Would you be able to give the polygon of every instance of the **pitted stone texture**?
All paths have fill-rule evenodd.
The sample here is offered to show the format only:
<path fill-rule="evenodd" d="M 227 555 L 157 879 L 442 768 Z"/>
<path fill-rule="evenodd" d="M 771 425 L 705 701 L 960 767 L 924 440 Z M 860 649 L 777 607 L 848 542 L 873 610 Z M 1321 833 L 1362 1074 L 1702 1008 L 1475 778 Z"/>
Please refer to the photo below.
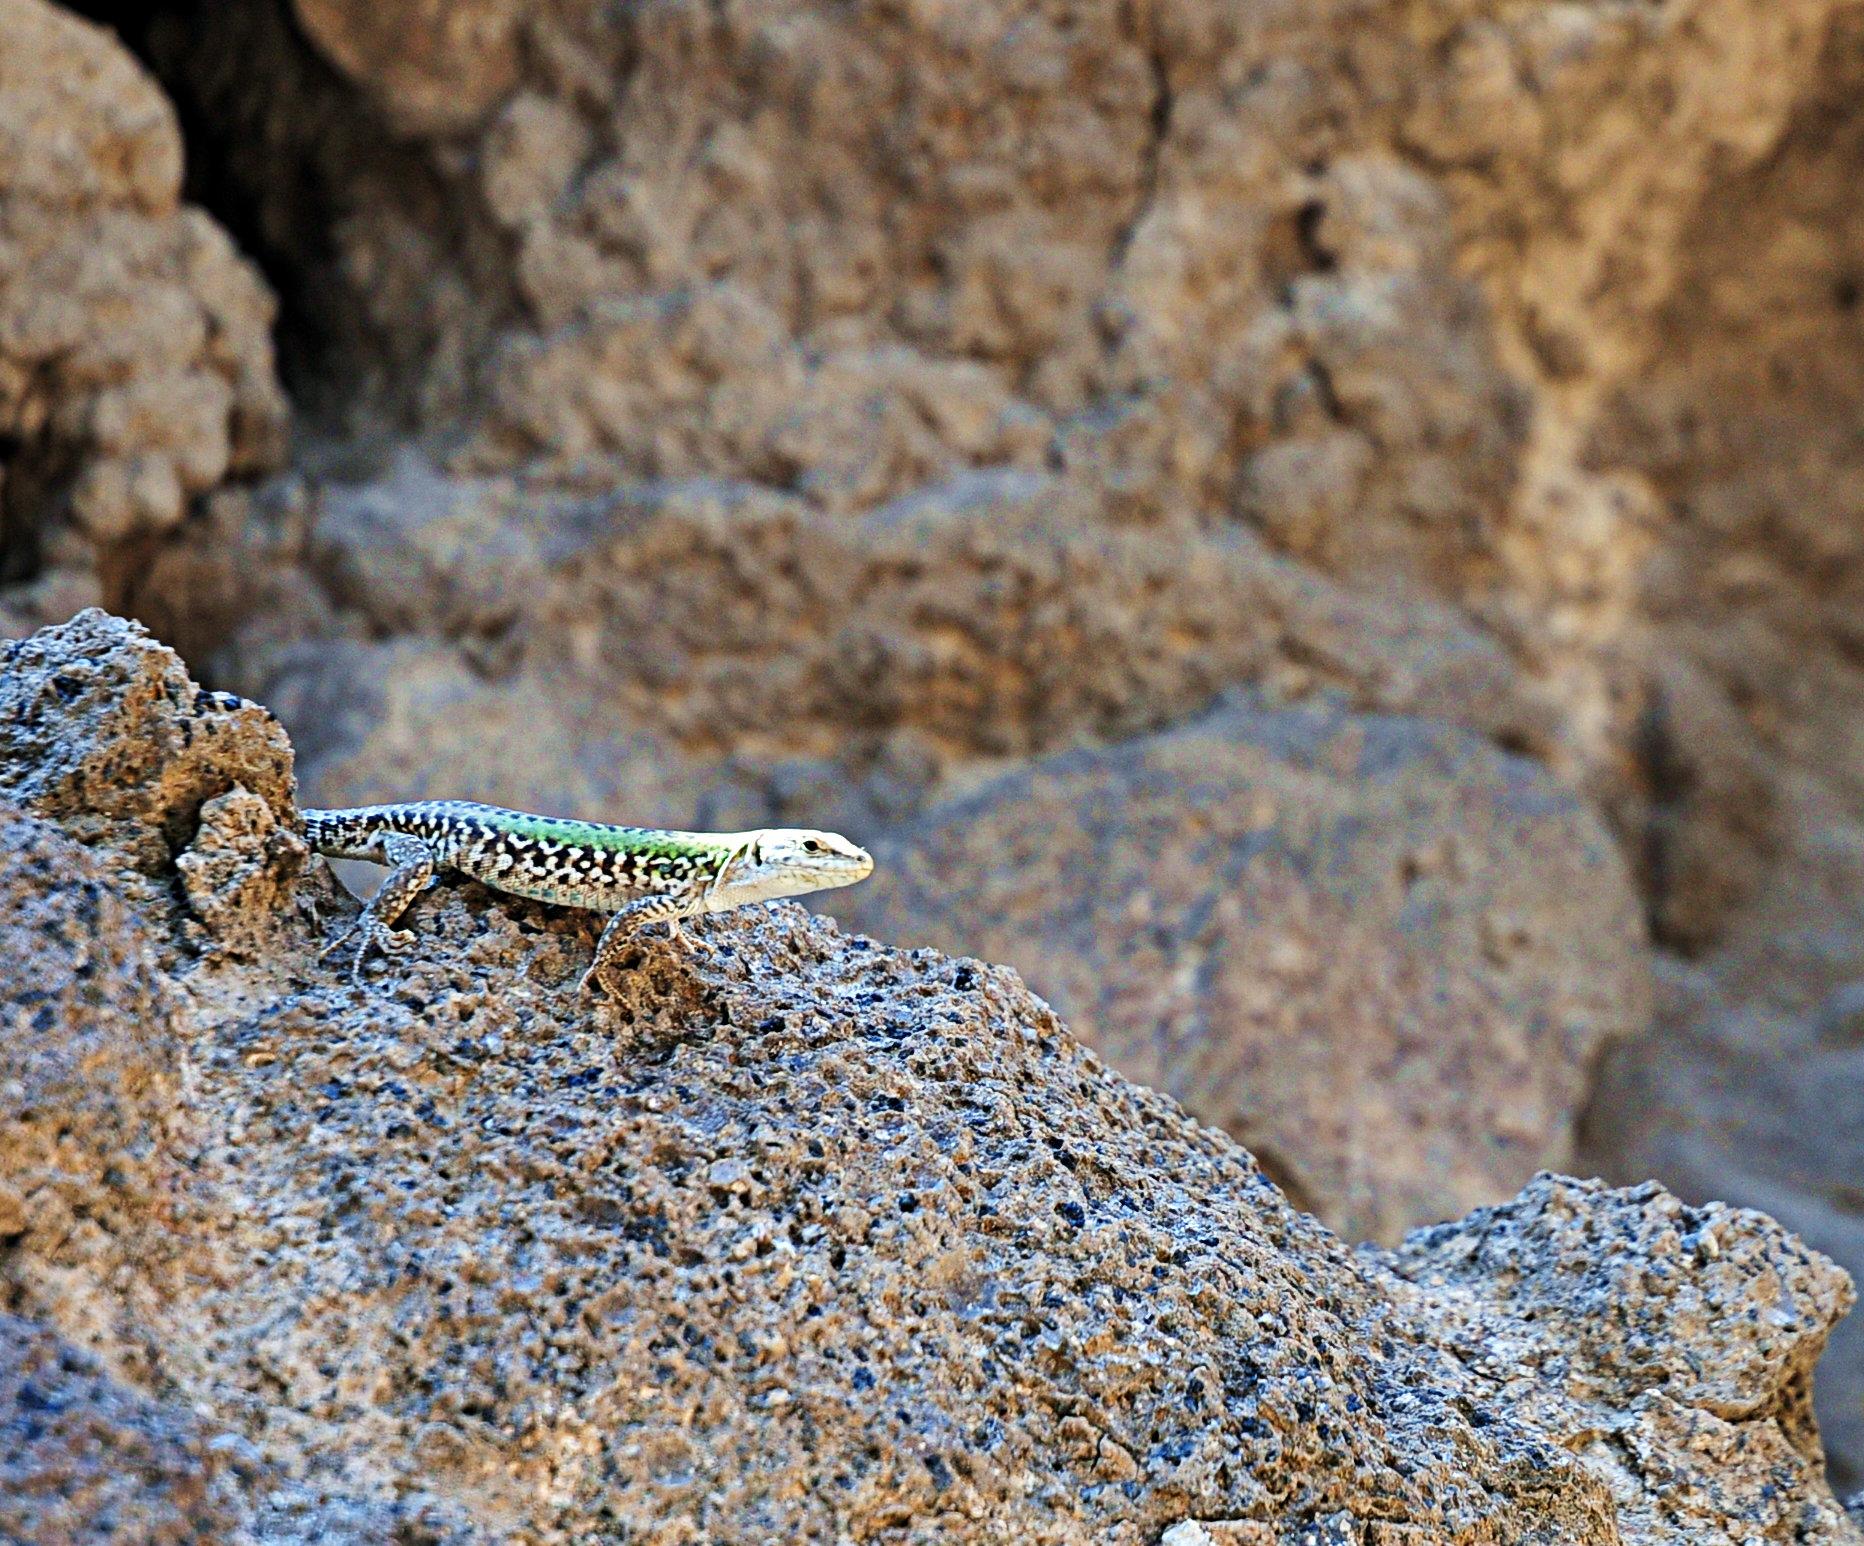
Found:
<path fill-rule="evenodd" d="M 200 812 L 200 827 L 192 843 L 174 860 L 191 910 L 217 947 L 236 955 L 256 956 L 271 942 L 281 922 L 294 916 L 295 884 L 311 852 L 301 835 L 281 824 L 275 811 L 261 798 L 236 784 L 229 792 L 204 802 Z"/>
<path fill-rule="evenodd" d="M 7 447 L 0 497 L 0 581 L 34 580 L 48 564 L 55 572 L 10 598 L 15 629 L 82 595 L 73 568 L 98 584 L 97 567 L 118 544 L 175 527 L 191 498 L 226 479 L 271 470 L 282 460 L 285 406 L 274 376 L 269 330 L 274 308 L 269 292 L 217 225 L 181 201 L 182 148 L 173 108 L 115 37 L 42 0 L 5 0 L 0 6 L 0 439 Z"/>
<path fill-rule="evenodd" d="M 201 1422 L 187 1410 L 163 1406 L 112 1380 L 93 1359 L 31 1322 L 0 1312 L 0 1538 L 16 1546 L 85 1546 L 91 1543 L 133 1543 L 137 1546 L 184 1546 L 229 1539 L 239 1517 L 215 1488 L 216 1463 Z"/>
<path fill-rule="evenodd" d="M 410 909 L 420 946 L 352 985 L 340 964 L 313 965 L 289 995 L 224 955 L 197 964 L 174 1020 L 189 1128 L 188 1185 L 147 1209 L 185 1248 L 186 1292 L 151 1300 L 150 1379 L 224 1429 L 261 1538 L 470 1541 L 860 1539 L 1146 1545 L 1186 1519 L 1224 1520 L 1361 1546 L 1670 1546 L 1651 1496 L 1689 1459 L 1704 1411 L 1733 1428 L 1732 1452 L 1790 1450 L 1765 1475 L 1733 1464 L 1714 1505 L 1742 1525 L 1789 1519 L 1816 1546 L 1859 1546 L 1808 1461 L 1815 1451 L 1794 1387 L 1845 1297 L 1841 1277 L 1762 1219 L 1716 1218 L 1714 1259 L 1731 1265 L 1696 1297 L 1734 1311 L 1706 1337 L 1677 1278 L 1673 1199 L 1567 1188 L 1562 1224 L 1520 1228 L 1521 1245 L 1437 1288 L 1422 1270 L 1455 1231 L 1415 1239 L 1396 1260 L 1354 1252 L 1289 1205 L 1234 1142 L 1110 1071 L 1005 969 L 848 937 L 789 903 L 701 920 L 708 953 L 644 933 L 606 998 L 575 995 L 596 922 L 443 882 Z M 1593 1298 L 1637 1333 L 1559 1332 L 1564 1384 L 1544 1392 L 1549 1428 L 1522 1419 L 1535 1373 L 1510 1320 L 1470 1309 L 1518 1294 L 1529 1326 L 1622 1234 Z M 1649 1396 L 1652 1367 L 1678 1423 L 1651 1429 L 1638 1471 L 1568 1447 Z M 68 876 L 105 859 L 62 838 L 58 874 L 12 866 L 52 916 L 83 903 Z M 52 1028 L 46 1089 L 100 1143 L 87 1066 L 64 1067 Z M 80 696 L 69 724 L 43 719 L 48 761 L 61 734 L 106 738 L 111 717 Z M 152 1277 L 153 1254 L 75 1267 L 138 1283 Z M 1498 1215 L 1473 1225 L 1466 1259 L 1505 1231 Z M 122 724 L 150 722 L 127 694 L 113 709 Z M 1514 1213 L 1548 1216 L 1544 1182 Z M 142 652 L 127 634 L 99 668 Z M 180 910 L 180 893 L 149 891 L 150 905 Z"/>
<path fill-rule="evenodd" d="M 394 1498 L 356 1498 L 266 1466 L 252 1444 L 172 1400 L 157 1400 L 111 1377 L 98 1360 L 31 1321 L 0 1312 L 0 1538 L 13 1546 L 205 1546 L 209 1543 L 255 1541 L 275 1546 L 477 1546 L 494 1538 L 449 1504 L 411 1486 Z"/>
<path fill-rule="evenodd" d="M 59 822 L 80 841 L 109 849 L 148 878 L 164 875 L 175 854 L 194 837 L 203 804 L 239 785 L 263 802 L 276 818 L 295 823 L 291 747 L 276 719 L 261 706 L 198 688 L 176 656 L 138 625 L 90 608 L 71 620 L 0 648 L 0 793 L 36 814 Z"/>
<path fill-rule="evenodd" d="M 1439 723 L 1317 708 L 1234 706 L 1179 730 L 1098 752 L 1070 754 L 998 780 L 877 841 L 877 876 L 826 904 L 834 913 L 882 935 L 1010 961 L 1116 1067 L 1169 1093 L 1252 1148 L 1293 1195 L 1349 1238 L 1385 1238 L 1509 1195 L 1539 1169 L 1565 1161 L 1594 1055 L 1607 1040 L 1641 1032 L 1650 1012 L 1641 915 L 1623 863 L 1599 822 L 1535 766 Z"/>
<path fill-rule="evenodd" d="M 160 979 L 142 922 L 116 891 L 116 871 L 57 827 L 0 803 L 0 1124 L 0 1306 L 50 1321 L 75 1342 L 107 1349 L 113 1369 L 146 1375 L 160 1357 L 151 1320 L 155 1305 L 175 1288 L 176 1247 L 168 1211 L 180 1179 L 186 1126 L 177 1003 Z"/>
<path fill-rule="evenodd" d="M 1437 1355 L 1424 1325 L 1393 1323 L 1349 1254 L 1312 1220 L 1293 1213 L 1239 1148 L 1101 1066 L 1005 970 L 848 939 L 789 904 L 704 920 L 710 960 L 646 938 L 612 1000 L 586 1008 L 570 992 L 593 932 L 471 887 L 444 887 L 415 905 L 421 949 L 378 969 L 373 991 L 331 987 L 225 1019 L 206 1047 L 199 1094 L 225 1137 L 203 1157 L 202 1179 L 238 1202 L 220 1226 L 265 1273 L 229 1275 L 201 1298 L 223 1400 L 245 1407 L 257 1442 L 327 1455 L 341 1479 L 415 1474 L 540 1538 L 837 1538 L 1147 1542 L 1183 1515 L 1351 1511 L 1429 1525 L 1454 1541 L 1612 1540 L 1599 1483 L 1505 1416 L 1479 1431 L 1461 1415 L 1463 1372 Z"/>
<path fill-rule="evenodd" d="M 1823 1459 L 1810 1399 L 1811 1373 L 1832 1327 L 1856 1302 L 1850 1277 L 1764 1215 L 1716 1204 L 1691 1209 L 1654 1184 L 1624 1191 L 1547 1175 L 1511 1203 L 1415 1234 L 1385 1260 L 1404 1284 L 1397 1301 L 1429 1316 L 1451 1355 L 1494 1382 L 1494 1396 L 1514 1417 L 1549 1435 L 1610 1483 L 1625 1538 L 1719 1546 L 1765 1541 L 1854 1539 L 1855 1527 L 1823 1486 Z"/>
<path fill-rule="evenodd" d="M 1643 1138 L 1662 1128 L 1671 1153 L 1707 1134 L 1693 1196 L 1741 1183 L 1744 1156 L 1718 1155 L 1717 1044 L 1767 1059 L 1763 1030 L 1864 975 L 1859 673 L 1859 135 L 1864 132 L 1864 37 L 1849 0 L 1670 0 L 1664 4 L 1470 6 L 1458 0 L 1015 4 L 230 0 L 150 29 L 328 349 L 317 370 L 365 438 L 380 436 L 385 408 L 452 457 L 449 475 L 538 470 L 551 480 L 754 487 L 850 524 L 979 479 L 1029 478 L 1080 567 L 1107 528 L 1140 525 L 1162 562 L 1195 573 L 1209 534 L 1235 525 L 1383 607 L 1407 585 L 1467 607 L 1515 695 L 1558 707 L 1504 743 L 1544 756 L 1607 811 L 1660 940 L 1711 964 L 1730 1006 L 1703 1034 L 1673 1021 L 1634 1090 L 1607 1093 L 1646 1118 L 1622 1140 L 1606 1135 L 1591 1163 L 1636 1180 Z M 1221 686 L 1290 662 L 1340 672 L 1334 635 L 1298 616 L 1262 622 L 1250 587 L 1187 603 L 1170 575 L 1138 562 L 1157 604 L 1090 584 L 1085 625 L 1043 586 L 1019 605 L 1027 570 L 1003 573 L 1007 628 L 968 632 L 937 603 L 960 566 L 925 563 L 928 602 L 849 640 L 832 684 L 851 706 L 791 737 L 789 639 L 668 647 L 665 610 L 640 629 L 649 697 L 685 725 L 666 761 L 640 782 L 643 814 L 686 820 L 716 793 L 699 770 L 740 757 L 746 799 L 855 785 L 848 804 L 889 818 L 997 769 L 987 761 L 1152 729 L 1203 706 L 1169 674 L 1125 667 L 1159 650 L 1204 654 Z M 608 694 L 643 671 L 592 603 L 549 611 L 584 663 L 567 675 L 517 637 L 461 627 L 448 576 L 422 573 L 383 677 L 409 659 L 473 691 L 391 704 L 391 728 L 320 764 L 346 792 L 404 793 L 450 772 L 494 783 L 522 803 L 625 810 L 641 760 L 606 776 L 602 757 L 662 722 Z M 339 603 L 293 559 L 238 569 L 244 552 L 219 526 L 188 535 L 198 552 L 165 568 L 163 608 L 284 697 L 287 669 L 269 646 L 282 633 L 309 645 L 291 675 L 315 671 L 324 638 L 367 639 L 381 625 L 358 599 Z M 768 548 L 667 609 L 786 614 L 801 586 Z M 1083 689 L 1090 713 L 1047 707 L 1074 695 L 985 690 L 954 745 L 894 735 L 956 680 Z M 1860 1213 L 1845 1172 L 1769 1178 L 1806 1215 L 1854 1236 Z M 473 744 L 545 704 L 540 765 Z M 1453 702 L 1441 712 L 1492 733 L 1497 721 Z"/>

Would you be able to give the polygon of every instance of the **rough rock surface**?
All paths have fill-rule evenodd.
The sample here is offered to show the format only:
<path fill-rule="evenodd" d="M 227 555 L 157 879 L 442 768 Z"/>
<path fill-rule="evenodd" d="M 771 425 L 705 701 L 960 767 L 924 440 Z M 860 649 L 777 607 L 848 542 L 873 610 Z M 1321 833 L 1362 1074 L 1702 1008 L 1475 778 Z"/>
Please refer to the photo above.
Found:
<path fill-rule="evenodd" d="M 165 872 L 177 852 L 195 835 L 204 803 L 243 787 L 287 820 L 294 816 L 292 750 L 283 730 L 268 709 L 197 686 L 175 654 L 140 630 L 126 634 L 122 620 L 89 608 L 58 629 L 0 646 L 0 716 L 8 730 L 0 745 L 0 794 L 61 825 L 83 842 L 112 850 L 146 877 Z"/>
<path fill-rule="evenodd" d="M 1623 843 L 1661 948 L 1708 976 L 1605 1067 L 1590 1161 L 1630 1180 L 1672 1163 L 1697 1195 L 1795 1199 L 1847 1261 L 1864 1268 L 1864 1216 L 1840 1145 L 1768 1165 L 1733 1139 L 1769 1089 L 1794 1110 L 1814 1104 L 1818 1059 L 1769 1063 L 1772 1029 L 1804 1044 L 1828 999 L 1864 977 L 1864 794 L 1857 782 L 1860 408 L 1864 368 L 1856 165 L 1864 151 L 1864 14 L 1853 0 L 1477 5 L 1461 0 L 1177 0 L 1169 6 L 673 0 L 651 6 L 505 0 L 170 0 L 125 23 L 201 130 L 190 152 L 284 290 L 317 445 L 295 491 L 218 497 L 121 590 L 224 680 L 276 696 L 320 796 L 457 790 L 649 818 L 775 811 L 900 821 L 1029 757 L 1176 723 L 1230 683 L 1343 687 L 1361 707 L 1434 714 L 1542 758 L 1600 804 Z M 410 548 L 392 507 L 455 504 L 463 530 L 545 525 L 586 494 L 671 513 L 611 547 L 627 581 L 493 588 L 467 552 Z M 1009 558 L 970 537 L 907 546 L 908 516 L 957 510 L 1003 527 Z M 1864 1387 L 1826 1382 L 1828 1430 L 1864 1458 Z M 1723 1080 L 1722 1063 L 1768 1066 L 1769 1081 Z M 417 557 L 394 596 L 381 556 Z"/>
<path fill-rule="evenodd" d="M 56 1314 L 66 1335 L 86 1346 L 108 1346 L 119 1369 L 148 1374 L 159 1354 L 149 1345 L 149 1297 L 170 1283 L 174 1264 L 166 1228 L 184 1120 L 180 1102 L 181 1059 L 176 1000 L 162 983 L 145 929 L 110 868 L 58 827 L 0 803 L 0 951 L 6 995 L 0 1003 L 0 1308 L 39 1317 Z"/>
<path fill-rule="evenodd" d="M 44 0 L 5 0 L 0 6 L 0 586 L 0 627 L 12 633 L 102 596 L 128 545 L 176 527 L 192 497 L 231 478 L 269 471 L 282 460 L 285 405 L 274 376 L 270 336 L 274 302 L 255 272 L 205 214 L 181 203 L 182 146 L 173 108 L 154 82 L 113 37 Z"/>
<path fill-rule="evenodd" d="M 1453 1358 L 1496 1379 L 1495 1394 L 1510 1415 L 1545 1432 L 1609 1484 L 1624 1537 L 1710 1543 L 1779 1539 L 1826 1527 L 1776 1495 L 1770 1480 L 1818 1464 L 1819 1440 L 1807 1388 L 1813 1353 L 1806 1337 L 1854 1298 L 1846 1277 L 1767 1217 L 1717 1204 L 1691 1209 L 1654 1184 L 1618 1191 L 1556 1177 L 1540 1177 L 1514 1202 L 1411 1235 L 1385 1263 L 1411 1287 L 1396 1294 L 1399 1305 L 1430 1320 Z"/>
<path fill-rule="evenodd" d="M 92 1360 L 44 1330 L 0 1312 L 0 1538 L 20 1546 L 73 1546 L 77 1543 L 135 1542 L 139 1546 L 186 1546 L 227 1539 L 238 1518 L 213 1492 L 214 1464 L 199 1420 L 193 1414 L 167 1409 L 111 1380 Z"/>
<path fill-rule="evenodd" d="M 1680 1028 L 1668 1045 L 1613 1054 L 1610 1081 L 1586 1118 L 1591 1149 L 1617 1155 L 1617 1168 L 1659 1175 L 1690 1196 L 1718 1192 L 1773 1214 L 1819 1249 L 1842 1260 L 1864 1261 L 1864 1050 L 1864 996 L 1853 982 L 1801 1010 L 1731 1002 L 1707 970 L 1670 970 L 1660 979 L 1666 1020 Z M 1864 1391 L 1864 1340 L 1854 1333 L 1836 1339 L 1821 1374 L 1844 1392 Z M 1823 1419 L 1831 1441 L 1844 1443 L 1852 1454 L 1864 1453 L 1864 1406 L 1853 1400 L 1827 1406 Z"/>
<path fill-rule="evenodd" d="M 186 1260 L 185 1286 L 146 1285 L 152 1384 L 189 1405 L 242 1465 L 235 1499 L 264 1538 L 375 1538 L 344 1524 L 372 1508 L 406 1540 L 779 1539 L 1149 1541 L 1191 1518 L 1328 1530 L 1348 1544 L 1860 1540 L 1823 1485 L 1806 1396 L 1813 1359 L 1851 1295 L 1845 1276 L 1762 1218 L 1544 1179 L 1511 1207 L 1413 1238 L 1396 1256 L 1351 1251 L 1281 1197 L 1242 1148 L 1103 1066 L 1005 969 L 845 936 L 788 903 L 705 921 L 710 957 L 647 935 L 612 999 L 579 1000 L 571 989 L 594 938 L 588 919 L 445 883 L 415 905 L 421 947 L 356 984 L 313 959 L 319 933 L 282 908 L 283 953 L 259 969 L 208 951 L 183 964 L 173 1025 L 188 1148 L 171 1196 L 149 1207 Z M 32 662 L 84 657 L 118 692 L 22 730 L 0 716 L 7 756 L 83 760 L 149 722 L 146 637 L 96 617 L 34 639 Z M 269 722 L 245 713 L 219 744 L 227 783 L 272 744 Z M 1710 1436 L 1732 1457 L 1702 1498 L 1674 1495 Z M 28 1068 L 22 1087 L 38 1110 L 85 1096 Z M 50 1010 L 49 1045 L 90 1010 L 81 995 Z M 60 875 L 43 906 L 83 906 Z M 112 859 L 53 837 L 79 865 Z M 1597 1434 L 1635 1447 L 1621 1462 Z"/>
<path fill-rule="evenodd" d="M 1446 610 L 1344 594 L 1234 529 L 1171 540 L 1057 517 L 1064 488 L 1043 474 L 969 478 L 862 517 L 829 517 L 790 496 L 748 484 L 701 481 L 581 492 L 514 479 L 460 481 L 409 455 L 378 478 L 281 502 L 251 552 L 228 560 L 265 573 L 294 558 L 315 574 L 350 639 L 290 635 L 291 615 L 255 618 L 255 647 L 225 659 L 242 689 L 264 693 L 301 726 L 312 777 L 328 799 L 443 777 L 480 787 L 528 764 L 534 793 L 556 778 L 581 794 L 582 769 L 564 770 L 578 741 L 656 738 L 664 765 L 736 752 L 748 770 L 814 759 L 857 776 L 879 763 L 909 801 L 967 765 L 1140 730 L 1199 709 L 1228 681 L 1268 678 L 1293 693 L 1324 685 L 1394 710 L 1463 714 L 1500 737 L 1531 736 L 1534 710 L 1500 653 Z M 530 725 L 523 747 L 511 746 L 513 724 Z M 628 787 L 618 775 L 597 796 Z"/>
<path fill-rule="evenodd" d="M 1180 729 L 1103 751 L 1068 754 L 1005 777 L 881 840 L 875 879 L 826 903 L 839 916 L 879 936 L 952 948 L 958 943 L 1018 967 L 1079 1033 L 1128 1076 L 1163 1089 L 1249 1146 L 1293 1198 L 1350 1238 L 1394 1239 L 1406 1228 L 1462 1213 L 1571 1158 L 1572 1122 L 1599 1046 L 1643 1025 L 1648 1009 L 1641 912 L 1614 843 L 1592 815 L 1534 765 L 1435 721 L 1240 704 Z"/>

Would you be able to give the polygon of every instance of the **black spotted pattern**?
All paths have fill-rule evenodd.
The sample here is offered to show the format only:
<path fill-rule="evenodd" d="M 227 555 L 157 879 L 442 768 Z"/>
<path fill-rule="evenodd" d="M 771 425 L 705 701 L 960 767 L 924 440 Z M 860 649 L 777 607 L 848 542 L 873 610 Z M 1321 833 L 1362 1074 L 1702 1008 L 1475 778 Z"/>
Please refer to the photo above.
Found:
<path fill-rule="evenodd" d="M 715 835 L 609 825 L 538 816 L 494 806 L 462 801 L 425 801 L 372 807 L 304 811 L 307 842 L 324 855 L 389 862 L 384 844 L 391 835 L 411 836 L 426 845 L 436 865 L 460 871 L 510 895 L 611 912 L 643 897 L 691 898 L 715 881 L 735 850 L 732 841 Z"/>

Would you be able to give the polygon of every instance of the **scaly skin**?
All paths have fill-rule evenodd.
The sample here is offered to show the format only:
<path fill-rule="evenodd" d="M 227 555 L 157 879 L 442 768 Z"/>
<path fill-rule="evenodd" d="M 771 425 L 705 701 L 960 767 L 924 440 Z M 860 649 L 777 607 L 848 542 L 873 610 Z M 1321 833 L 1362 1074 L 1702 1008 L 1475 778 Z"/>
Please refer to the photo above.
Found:
<path fill-rule="evenodd" d="M 638 925 L 665 919 L 680 939 L 679 919 L 759 901 L 854 884 L 872 872 L 873 861 L 865 851 L 836 834 L 803 829 L 772 829 L 720 834 L 608 825 L 541 816 L 468 801 L 424 801 L 337 810 L 305 810 L 305 835 L 311 847 L 325 856 L 369 860 L 389 865 L 391 872 L 350 933 L 359 937 L 351 975 L 357 977 L 372 944 L 388 951 L 404 948 L 414 937 L 392 925 L 441 868 L 458 871 L 508 895 L 613 913 L 578 989 L 587 989 L 609 965 L 624 938 Z M 352 936 L 347 934 L 326 949 L 326 955 Z"/>

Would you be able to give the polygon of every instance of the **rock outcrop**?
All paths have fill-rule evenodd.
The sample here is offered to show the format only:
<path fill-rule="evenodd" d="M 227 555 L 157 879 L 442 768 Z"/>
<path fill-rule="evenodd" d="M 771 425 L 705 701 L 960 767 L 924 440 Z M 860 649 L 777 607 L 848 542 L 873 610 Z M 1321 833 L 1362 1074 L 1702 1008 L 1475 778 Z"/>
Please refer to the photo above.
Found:
<path fill-rule="evenodd" d="M 181 105 L 196 193 L 266 266 L 281 295 L 303 450 L 286 481 L 246 487 L 278 454 L 262 290 L 203 217 L 176 204 L 174 124 L 146 77 L 105 36 L 37 0 L 8 0 L 0 28 L 0 607 L 9 633 L 98 597 L 153 621 L 213 678 L 279 708 L 319 799 L 446 791 L 646 820 L 829 820 L 874 834 L 923 822 L 1054 757 L 1182 728 L 1235 688 L 1280 707 L 1325 690 L 1361 713 L 1422 716 L 1538 761 L 1603 815 L 1637 887 L 1663 982 L 1652 1035 L 1626 1037 L 1601 1060 L 1585 1163 L 1779 1211 L 1864 1269 L 1855 1157 L 1843 1144 L 1749 1143 L 1781 1111 L 1819 1111 L 1824 1008 L 1864 980 L 1864 795 L 1857 782 L 1864 313 L 1856 168 L 1864 151 L 1864 16 L 1852 0 L 1480 7 L 1443 0 L 955 4 L 264 0 L 104 7 Z M 230 794 L 187 882 L 229 951 L 264 960 L 277 944 L 229 928 L 266 870 L 263 809 Z M 1864 1483 L 1864 1373 L 1824 1383 L 1827 1435 Z M 1427 1210 L 1404 1177 L 1368 1175 L 1364 1218 L 1398 1221 Z M 1490 1177 L 1491 1130 L 1443 1152 L 1459 1198 Z M 1284 1175 L 1336 1173 L 1352 1156 L 1324 1148 L 1278 1158 Z M 1864 1336 L 1843 1330 L 1840 1367 L 1864 1372 Z M 1447 986 L 1459 1002 L 1489 979 L 1479 961 Z"/>
<path fill-rule="evenodd" d="M 275 305 L 255 271 L 212 220 L 181 201 L 183 147 L 173 108 L 155 83 L 111 36 L 44 0 L 5 0 L 0 6 L 0 449 L 0 626 L 9 634 L 103 596 L 132 550 L 180 524 L 193 498 L 230 478 L 269 472 L 283 460 L 286 408 L 274 374 L 270 335 Z"/>
<path fill-rule="evenodd" d="M 227 1539 L 238 1522 L 237 1511 L 215 1492 L 216 1473 L 224 1469 L 210 1451 L 202 1423 L 196 1414 L 168 1409 L 110 1379 L 91 1359 L 37 1325 L 0 1313 L 0 1508 L 0 1537 L 19 1546 L 72 1546 L 76 1543 L 137 1542 L 152 1546 L 187 1546 Z"/>
<path fill-rule="evenodd" d="M 215 813 L 279 743 L 263 712 L 192 691 L 150 698 L 180 668 L 135 628 L 92 613 L 8 651 L 4 691 L 86 670 L 69 715 L 0 716 L 19 906 L 64 994 L 8 976 L 0 1081 L 16 1111 L 0 1138 L 0 1182 L 22 1199 L 0 1294 L 45 1330 L 4 1323 L 24 1379 L 0 1375 L 0 1433 L 82 1536 L 89 1507 L 180 1519 L 211 1504 L 263 1539 L 758 1540 L 772 1538 L 1154 1542 L 1171 1529 L 1321 1530 L 1350 1543 L 1859 1541 L 1823 1484 L 1808 1398 L 1811 1363 L 1852 1296 L 1845 1276 L 1762 1217 L 1544 1178 L 1512 1205 L 1357 1255 L 1285 1201 L 1241 1147 L 1108 1069 L 1003 967 L 879 945 L 782 904 L 705 921 L 706 955 L 646 934 L 612 998 L 577 998 L 591 920 L 446 882 L 414 907 L 420 947 L 355 983 L 313 954 L 342 911 L 325 871 Z M 278 889 L 250 893 L 275 925 L 215 950 L 212 923 L 186 925 L 181 861 L 242 831 Z M 65 1442 L 36 1413 L 77 1381 L 66 1415 L 134 1454 L 107 1487 L 34 1458 Z M 83 1209 L 114 1251 L 63 1260 L 64 1291 L 36 1291 L 73 1178 L 102 1192 Z M 141 729 L 169 724 L 202 753 L 185 780 L 119 754 Z M 87 823 L 67 782 L 29 774 L 119 757 Z M 136 859 L 193 810 L 166 892 Z M 80 1341 L 133 1390 L 118 1394 L 46 1336 Z M 64 1132 L 70 1158 L 54 1172 L 20 1131 Z M 290 828 L 289 778 L 249 795 Z M 135 1389 L 187 1407 L 186 1423 L 161 1415 Z M 163 1008 L 100 1012 L 126 992 Z M 168 941 L 166 971 L 137 933 Z"/>
<path fill-rule="evenodd" d="M 1248 1146 L 1292 1196 L 1351 1239 L 1382 1238 L 1465 1211 L 1571 1159 L 1572 1126 L 1600 1046 L 1645 1024 L 1648 1008 L 1642 915 L 1614 843 L 1583 805 L 1534 765 L 1435 720 L 1240 704 L 1162 735 L 1045 761 L 952 802 L 878 842 L 875 879 L 827 904 L 835 914 L 883 937 L 953 948 L 960 942 L 1018 967 L 1079 1033 L 1129 1076 L 1162 1089 Z"/>

